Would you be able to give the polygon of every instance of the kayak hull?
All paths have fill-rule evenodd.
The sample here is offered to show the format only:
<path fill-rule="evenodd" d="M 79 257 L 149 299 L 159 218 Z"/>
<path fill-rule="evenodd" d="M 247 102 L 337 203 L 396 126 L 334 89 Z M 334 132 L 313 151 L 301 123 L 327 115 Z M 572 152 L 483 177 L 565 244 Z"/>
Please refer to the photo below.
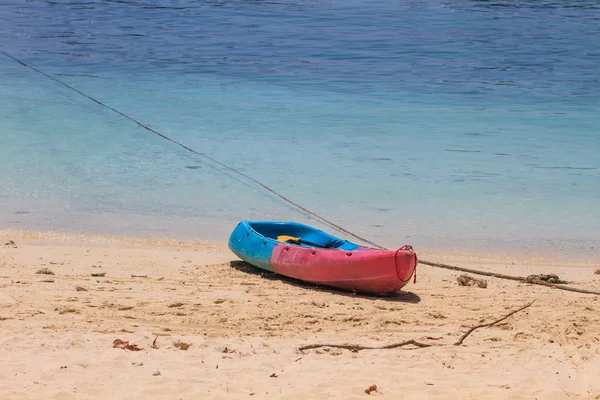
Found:
<path fill-rule="evenodd" d="M 304 281 L 362 293 L 379 294 L 397 292 L 408 283 L 415 272 L 418 261 L 417 256 L 410 246 L 405 246 L 397 250 L 380 250 L 362 246 L 341 239 L 309 226 L 291 222 L 240 221 L 230 236 L 229 247 L 241 259 L 259 268 Z"/>

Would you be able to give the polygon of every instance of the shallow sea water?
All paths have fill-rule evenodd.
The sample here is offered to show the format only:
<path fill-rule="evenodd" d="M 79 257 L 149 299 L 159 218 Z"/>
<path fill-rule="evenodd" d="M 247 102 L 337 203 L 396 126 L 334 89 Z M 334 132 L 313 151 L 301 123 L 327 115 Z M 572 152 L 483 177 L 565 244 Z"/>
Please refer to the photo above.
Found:
<path fill-rule="evenodd" d="M 371 240 L 391 247 L 409 243 L 418 247 L 480 251 L 559 252 L 598 257 L 600 245 L 600 44 L 600 9 L 594 2 L 384 1 L 254 1 L 200 2 L 180 0 L 68 2 L 70 1 L 4 1 L 0 6 L 0 50 L 54 77 L 187 146 L 242 171 L 307 208 Z M 239 219 L 295 220 L 330 229 L 247 180 L 198 155 L 193 154 L 0 53 L 0 224 L 6 228 L 160 237 L 225 239 Z"/>

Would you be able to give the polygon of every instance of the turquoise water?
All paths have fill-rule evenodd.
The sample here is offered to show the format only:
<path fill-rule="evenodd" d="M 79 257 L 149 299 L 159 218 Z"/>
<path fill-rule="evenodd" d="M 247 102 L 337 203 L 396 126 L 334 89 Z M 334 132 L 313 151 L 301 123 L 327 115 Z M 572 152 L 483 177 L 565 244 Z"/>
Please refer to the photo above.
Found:
<path fill-rule="evenodd" d="M 195 2 L 182 0 L 69 2 L 68 1 L 4 1 L 0 6 L 0 49 L 184 144 L 248 174 L 304 206 L 357 233 L 389 247 L 410 243 L 419 247 L 466 250 L 583 253 L 598 257 L 600 242 L 600 41 L 600 8 L 592 2 L 475 1 L 363 2 L 268 1 Z M 225 239 L 239 219 L 292 220 L 325 226 L 252 183 L 139 127 L 134 123 L 0 54 L 0 226 L 19 229 L 148 236 Z"/>

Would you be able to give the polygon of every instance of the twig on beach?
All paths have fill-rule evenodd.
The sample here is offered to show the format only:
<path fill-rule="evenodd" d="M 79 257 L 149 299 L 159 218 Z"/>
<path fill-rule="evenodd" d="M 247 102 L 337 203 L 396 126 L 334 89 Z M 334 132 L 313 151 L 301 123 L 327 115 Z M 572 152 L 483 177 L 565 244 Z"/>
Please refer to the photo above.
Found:
<path fill-rule="evenodd" d="M 567 396 L 569 399 L 571 396 L 569 394 L 563 387 L 559 385 L 559 386 L 561 389 Z"/>
<path fill-rule="evenodd" d="M 479 328 L 491 326 L 496 324 L 506 319 L 512 315 L 527 308 L 532 305 L 535 301 L 534 299 L 533 301 L 523 306 L 518 309 L 512 311 L 508 314 L 501 318 L 490 323 L 482 324 L 473 327 L 468 330 L 454 345 L 458 346 L 462 344 L 465 338 L 470 335 L 473 331 Z"/>
<path fill-rule="evenodd" d="M 527 283 L 535 284 L 554 288 L 562 290 L 580 293 L 598 295 L 600 296 L 600 291 L 596 291 L 566 286 L 559 284 L 550 283 L 540 279 L 529 279 L 525 277 L 514 276 L 491 272 L 477 270 L 455 266 L 446 264 L 427 261 L 423 260 L 419 260 L 419 264 L 420 264 L 447 269 L 475 274 L 503 279 L 512 280 Z"/>
<path fill-rule="evenodd" d="M 355 352 L 363 350 L 390 349 L 409 345 L 413 345 L 420 348 L 425 348 L 433 345 L 421 343 L 414 340 L 409 340 L 403 342 L 380 346 L 368 346 L 348 344 L 317 344 L 307 345 L 299 347 L 300 352 L 301 351 L 323 347 L 329 347 L 346 349 Z"/>

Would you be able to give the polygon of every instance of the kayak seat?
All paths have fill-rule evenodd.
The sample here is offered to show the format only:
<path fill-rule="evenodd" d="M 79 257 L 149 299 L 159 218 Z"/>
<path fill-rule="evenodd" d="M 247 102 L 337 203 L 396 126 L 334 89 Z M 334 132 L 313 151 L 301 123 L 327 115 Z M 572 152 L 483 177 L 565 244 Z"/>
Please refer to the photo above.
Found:
<path fill-rule="evenodd" d="M 332 239 L 328 241 L 328 243 L 324 246 L 327 248 L 338 248 L 345 244 L 346 242 L 346 240 L 338 239 Z"/>

